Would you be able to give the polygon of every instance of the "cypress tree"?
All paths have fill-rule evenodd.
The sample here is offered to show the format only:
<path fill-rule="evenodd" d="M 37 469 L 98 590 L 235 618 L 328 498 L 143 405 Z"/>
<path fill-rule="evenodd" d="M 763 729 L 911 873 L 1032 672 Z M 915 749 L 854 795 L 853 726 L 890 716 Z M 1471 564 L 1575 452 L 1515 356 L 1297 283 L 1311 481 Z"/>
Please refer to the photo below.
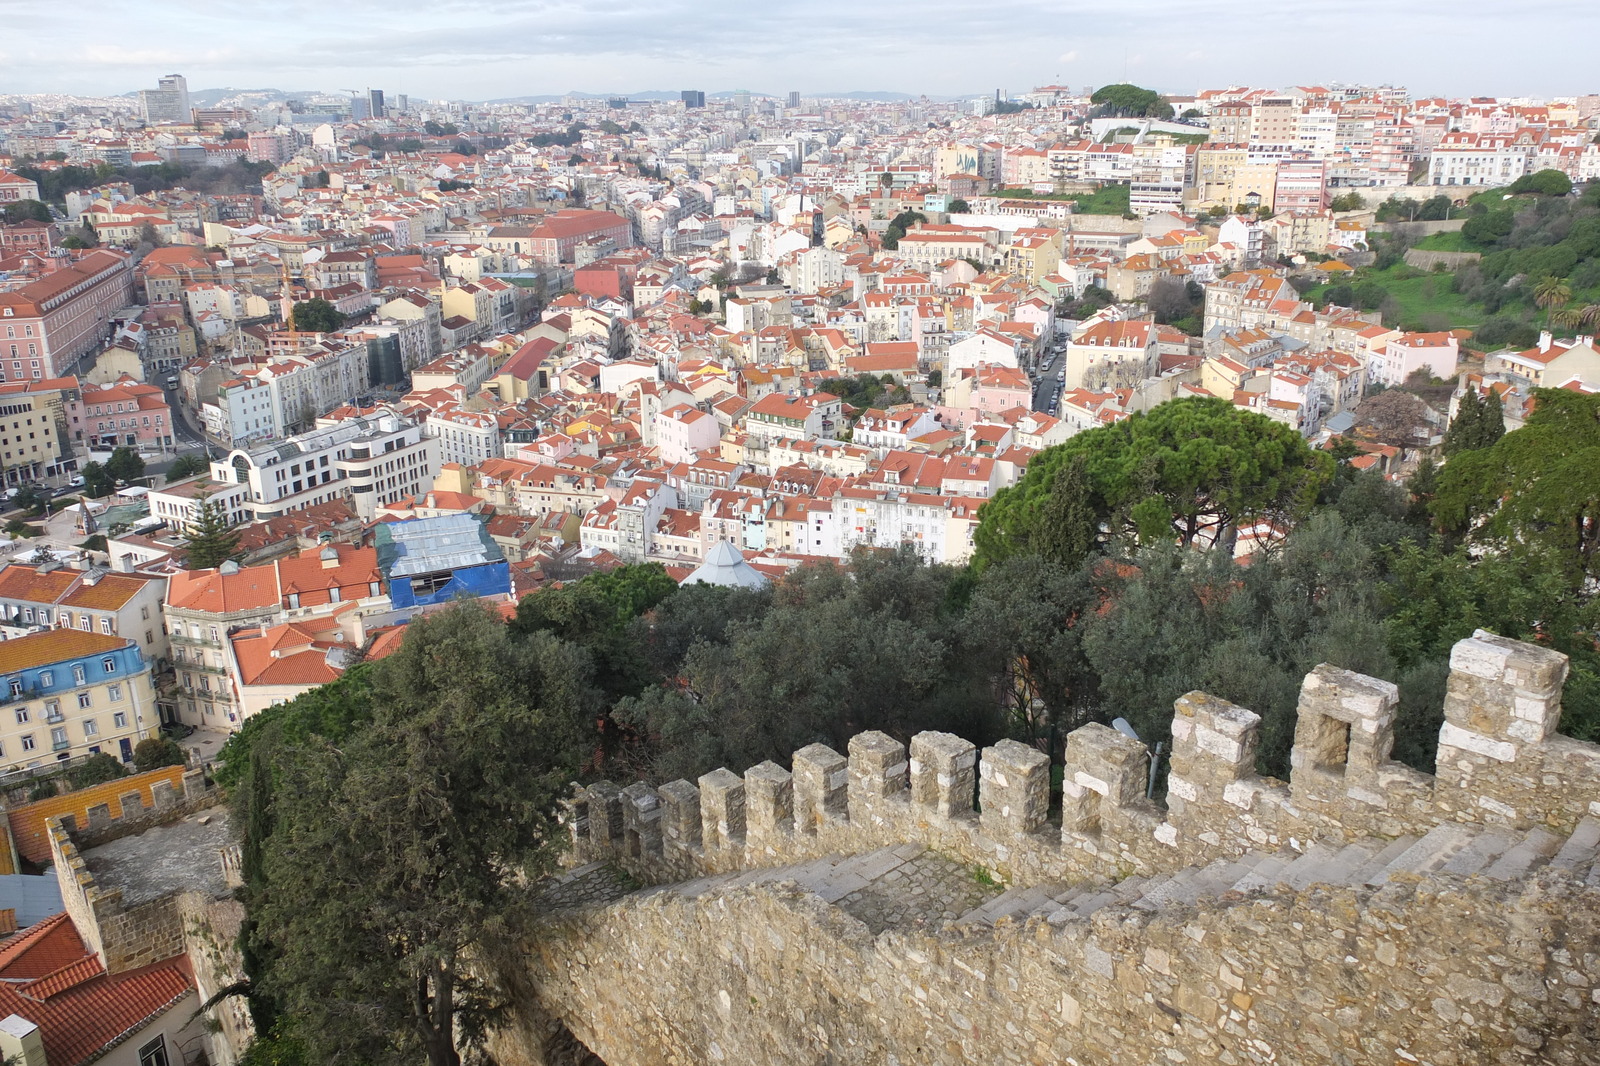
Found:
<path fill-rule="evenodd" d="M 1483 433 L 1484 413 L 1483 402 L 1475 389 L 1469 388 L 1462 397 L 1455 417 L 1449 425 L 1443 443 L 1443 450 L 1446 457 L 1451 457 L 1462 452 L 1476 449 L 1483 446 L 1480 442 Z"/>
<path fill-rule="evenodd" d="M 1480 410 L 1479 447 L 1489 447 L 1493 445 L 1505 435 L 1504 414 L 1503 402 L 1498 392 L 1491 389 Z"/>

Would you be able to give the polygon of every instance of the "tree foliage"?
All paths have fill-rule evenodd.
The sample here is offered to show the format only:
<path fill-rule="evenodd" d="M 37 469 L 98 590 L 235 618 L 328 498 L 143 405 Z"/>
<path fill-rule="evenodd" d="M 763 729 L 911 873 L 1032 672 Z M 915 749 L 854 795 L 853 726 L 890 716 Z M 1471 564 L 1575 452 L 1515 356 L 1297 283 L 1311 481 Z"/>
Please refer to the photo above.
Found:
<path fill-rule="evenodd" d="M 343 327 L 345 316 L 327 300 L 320 297 L 294 304 L 292 317 L 294 329 L 302 332 L 325 333 L 335 331 Z"/>
<path fill-rule="evenodd" d="M 1531 551 L 1544 553 L 1575 587 L 1600 573 L 1600 477 L 1600 396 L 1555 389 L 1535 389 L 1535 407 L 1524 426 L 1489 446 L 1457 454 L 1443 469 L 1431 512 L 1444 529 L 1488 547 L 1514 555 Z"/>
<path fill-rule="evenodd" d="M 145 461 L 132 447 L 118 446 L 112 453 L 104 465 L 105 473 L 116 482 L 125 484 L 130 483 L 143 477 L 146 469 Z"/>
<path fill-rule="evenodd" d="M 246 933 L 255 992 L 278 1013 L 272 1031 L 302 1046 L 307 1061 L 399 1062 L 425 1058 L 433 1066 L 456 1066 L 462 1048 L 477 1047 L 507 1002 L 495 979 L 499 954 L 513 949 L 533 913 L 535 897 L 522 884 L 550 869 L 562 837 L 556 813 L 582 746 L 582 723 L 595 713 L 590 660 L 581 650 L 545 632 L 514 636 L 487 604 L 465 601 L 410 622 L 402 648 L 370 670 L 370 720 L 337 743 L 313 732 L 295 738 L 258 731 L 246 779 L 234 793 L 237 822 L 251 828 L 246 899 L 254 924 Z"/>
<path fill-rule="evenodd" d="M 1241 522 L 1264 520 L 1288 523 L 1304 514 L 1331 473 L 1330 461 L 1312 451 L 1296 431 L 1219 399 L 1204 398 L 1171 401 L 1112 425 L 1092 429 L 1036 456 L 1019 484 L 1001 490 L 983 511 L 976 535 L 977 560 L 981 566 L 1025 549 L 1042 534 L 1041 520 L 1059 468 L 1081 453 L 1085 458 L 1084 477 L 1091 490 L 1102 528 L 1108 537 L 1152 543 L 1170 539 L 1182 544 L 1230 542 Z"/>
<path fill-rule="evenodd" d="M 1109 117 L 1148 117 L 1160 119 L 1172 119 L 1175 111 L 1156 91 L 1125 83 L 1105 85 L 1091 95 L 1091 103 L 1096 106 L 1096 114 Z"/>
<path fill-rule="evenodd" d="M 1491 446 L 1504 436 L 1503 406 L 1499 393 L 1491 389 L 1487 398 L 1480 397 L 1475 389 L 1468 389 L 1461 399 L 1455 419 L 1450 424 L 1443 440 L 1443 450 L 1446 457 L 1452 457 L 1463 452 Z"/>
<path fill-rule="evenodd" d="M 190 569 L 205 569 L 217 567 L 227 560 L 235 558 L 239 548 L 240 534 L 232 529 L 226 507 L 221 501 L 207 497 L 201 500 L 195 520 L 186 527 L 182 534 Z"/>
<path fill-rule="evenodd" d="M 187 764 L 187 757 L 181 746 L 168 737 L 153 737 L 140 741 L 134 748 L 133 757 L 136 771 L 141 773 L 168 766 L 181 766 Z"/>
<path fill-rule="evenodd" d="M 207 472 L 210 464 L 206 454 L 202 452 L 189 452 L 175 458 L 169 465 L 165 476 L 167 485 Z"/>
<path fill-rule="evenodd" d="M 886 250 L 893 250 L 897 249 L 899 241 L 915 224 L 928 222 L 926 216 L 918 211 L 907 210 L 899 213 L 890 222 L 882 238 L 883 246 Z"/>

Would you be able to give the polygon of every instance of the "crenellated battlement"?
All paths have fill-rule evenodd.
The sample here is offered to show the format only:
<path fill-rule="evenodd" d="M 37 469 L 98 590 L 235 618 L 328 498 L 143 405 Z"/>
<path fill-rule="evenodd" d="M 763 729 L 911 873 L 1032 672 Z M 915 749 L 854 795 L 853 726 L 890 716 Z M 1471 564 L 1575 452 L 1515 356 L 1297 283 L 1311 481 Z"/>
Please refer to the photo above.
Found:
<path fill-rule="evenodd" d="M 1196 691 L 1176 700 L 1165 808 L 1144 798 L 1149 756 L 1143 744 L 1099 724 L 1084 726 L 1067 737 L 1059 820 L 1053 819 L 1047 756 L 1013 740 L 982 749 L 949 733 L 923 732 L 906 745 L 878 731 L 851 737 L 846 756 L 818 743 L 795 752 L 788 770 L 769 760 L 738 775 L 726 768 L 654 788 L 603 781 L 576 791 L 568 815 L 576 862 L 614 860 L 642 881 L 658 883 L 747 868 L 772 867 L 832 853 L 854 854 L 915 841 L 1021 883 L 1150 873 L 1242 855 L 1246 850 L 1422 833 L 1447 821 L 1570 831 L 1580 818 L 1600 812 L 1600 747 L 1555 734 L 1568 661 L 1557 652 L 1479 631 L 1454 647 L 1436 775 L 1422 773 L 1391 760 L 1398 693 L 1393 684 L 1323 664 L 1302 685 L 1288 783 L 1254 772 L 1261 718 L 1252 711 Z"/>

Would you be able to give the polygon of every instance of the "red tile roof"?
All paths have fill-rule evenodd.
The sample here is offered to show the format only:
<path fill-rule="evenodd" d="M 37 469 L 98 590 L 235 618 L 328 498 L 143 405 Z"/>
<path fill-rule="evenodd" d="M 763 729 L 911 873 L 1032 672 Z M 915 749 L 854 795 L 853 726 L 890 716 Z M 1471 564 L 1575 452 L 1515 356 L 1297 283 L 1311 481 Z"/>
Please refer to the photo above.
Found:
<path fill-rule="evenodd" d="M 153 1019 L 196 990 L 186 956 L 180 955 L 147 967 L 112 975 L 106 974 L 98 958 L 84 944 L 69 915 L 61 913 L 39 923 L 0 947 L 0 1013 L 17 1015 L 37 1025 L 50 1066 L 77 1066 L 100 1057 L 105 1051 L 135 1035 Z"/>

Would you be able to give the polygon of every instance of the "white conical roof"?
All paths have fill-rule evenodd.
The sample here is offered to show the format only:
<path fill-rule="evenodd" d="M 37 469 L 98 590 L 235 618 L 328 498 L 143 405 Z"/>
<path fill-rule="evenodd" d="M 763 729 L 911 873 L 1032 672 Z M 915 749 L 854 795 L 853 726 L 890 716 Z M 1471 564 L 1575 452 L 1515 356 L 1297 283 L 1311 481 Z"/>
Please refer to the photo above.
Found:
<path fill-rule="evenodd" d="M 721 539 L 707 553 L 706 560 L 679 584 L 686 585 L 698 582 L 727 587 L 761 588 L 769 583 L 769 579 L 751 566 L 730 542 Z"/>

